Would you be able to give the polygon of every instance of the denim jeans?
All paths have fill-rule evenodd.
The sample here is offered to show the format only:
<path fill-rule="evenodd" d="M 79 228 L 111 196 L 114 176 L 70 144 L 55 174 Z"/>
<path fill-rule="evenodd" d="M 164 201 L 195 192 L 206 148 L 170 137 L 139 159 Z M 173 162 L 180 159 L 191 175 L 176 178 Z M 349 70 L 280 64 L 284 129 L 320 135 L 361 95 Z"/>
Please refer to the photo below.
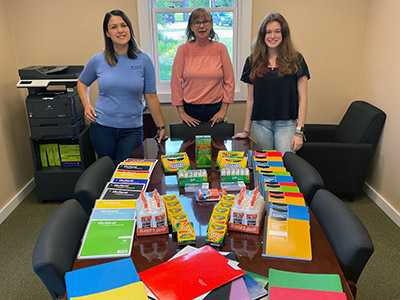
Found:
<path fill-rule="evenodd" d="M 142 127 L 134 128 L 116 128 L 104 126 L 96 123 L 90 123 L 90 136 L 91 142 L 99 158 L 103 156 L 109 156 L 113 160 L 116 165 L 128 157 L 143 141 L 143 131 Z"/>
<path fill-rule="evenodd" d="M 209 121 L 220 109 L 222 104 L 222 101 L 214 104 L 202 104 L 198 105 L 190 104 L 184 102 L 184 108 L 186 113 L 193 118 L 203 122 L 205 121 Z"/>
<path fill-rule="evenodd" d="M 296 120 L 258 120 L 253 122 L 253 129 L 256 141 L 259 146 L 264 150 L 276 150 L 282 152 L 282 155 L 288 151 L 292 152 L 291 142 L 295 133 L 297 122 Z"/>

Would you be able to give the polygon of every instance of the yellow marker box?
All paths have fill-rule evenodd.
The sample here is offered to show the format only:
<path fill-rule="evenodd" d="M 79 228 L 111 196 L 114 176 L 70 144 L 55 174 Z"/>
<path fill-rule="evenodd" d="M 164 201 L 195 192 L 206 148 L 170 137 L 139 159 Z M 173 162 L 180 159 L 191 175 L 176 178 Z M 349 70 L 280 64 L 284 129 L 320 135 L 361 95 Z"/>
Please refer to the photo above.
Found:
<path fill-rule="evenodd" d="M 211 159 L 212 153 L 211 140 L 212 140 L 210 135 L 198 135 L 200 136 L 195 136 L 195 144 L 196 164 L 197 168 L 211 168 L 212 166 L 212 157 Z"/>
<path fill-rule="evenodd" d="M 178 245 L 196 244 L 196 238 L 193 223 L 191 222 L 181 222 L 177 224 L 177 235 Z"/>

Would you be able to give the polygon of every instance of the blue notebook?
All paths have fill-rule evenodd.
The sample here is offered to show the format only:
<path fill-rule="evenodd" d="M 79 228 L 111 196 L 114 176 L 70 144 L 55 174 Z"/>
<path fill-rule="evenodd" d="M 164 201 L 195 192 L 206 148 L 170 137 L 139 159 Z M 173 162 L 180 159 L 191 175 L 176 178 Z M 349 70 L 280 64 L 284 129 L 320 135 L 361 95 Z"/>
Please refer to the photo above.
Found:
<path fill-rule="evenodd" d="M 268 295 L 268 291 L 266 290 L 253 279 L 250 275 L 246 274 L 243 277 L 245 283 L 249 293 L 252 300 L 255 300 L 263 297 L 267 295 Z"/>

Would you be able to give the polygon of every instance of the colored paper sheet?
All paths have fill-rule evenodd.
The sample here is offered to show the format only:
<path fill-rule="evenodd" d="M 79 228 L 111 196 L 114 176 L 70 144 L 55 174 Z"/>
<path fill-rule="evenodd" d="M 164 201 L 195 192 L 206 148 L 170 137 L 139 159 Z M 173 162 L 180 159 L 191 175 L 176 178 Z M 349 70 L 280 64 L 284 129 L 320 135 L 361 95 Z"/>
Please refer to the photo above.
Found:
<path fill-rule="evenodd" d="M 337 292 L 323 291 L 313 290 L 299 289 L 291 288 L 271 287 L 269 293 L 269 300 L 285 300 L 289 299 L 304 300 L 346 300 L 347 298 L 345 293 L 341 292 Z"/>
<path fill-rule="evenodd" d="M 67 272 L 65 276 L 66 287 L 69 300 L 109 300 L 113 299 L 124 300 L 131 300 L 148 299 L 142 282 L 141 282 L 131 258 L 127 258 L 78 270 Z"/>
<path fill-rule="evenodd" d="M 319 274 L 301 273 L 284 271 L 273 269 L 269 269 L 269 288 L 274 287 L 272 286 L 279 287 L 293 288 L 315 290 L 337 292 L 343 292 L 343 291 L 339 275 L 337 274 Z"/>
<path fill-rule="evenodd" d="M 227 259 L 210 246 L 205 246 L 201 248 L 161 264 L 139 273 L 140 277 L 144 283 L 155 295 L 158 299 L 179 300 L 186 300 L 192 299 L 216 288 L 245 274 L 242 270 L 234 268 L 229 264 Z M 212 262 L 210 265 L 203 262 Z M 166 274 L 171 274 L 171 276 L 166 276 Z"/>
<path fill-rule="evenodd" d="M 239 278 L 232 281 L 231 286 L 229 300 L 250 300 L 252 299 L 247 288 L 243 278 Z M 219 298 L 222 299 L 227 299 L 225 298 Z"/>

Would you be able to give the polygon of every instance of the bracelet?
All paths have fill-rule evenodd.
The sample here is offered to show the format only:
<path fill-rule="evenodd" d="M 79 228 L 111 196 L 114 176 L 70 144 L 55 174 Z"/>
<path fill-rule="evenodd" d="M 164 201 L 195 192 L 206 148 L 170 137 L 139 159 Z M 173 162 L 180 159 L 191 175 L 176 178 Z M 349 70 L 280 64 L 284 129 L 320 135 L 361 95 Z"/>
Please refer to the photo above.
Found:
<path fill-rule="evenodd" d="M 244 128 L 243 132 L 247 133 L 249 136 L 251 133 L 251 131 L 245 130 Z"/>
<path fill-rule="evenodd" d="M 165 125 L 161 125 L 163 126 L 156 126 L 156 129 L 159 131 L 165 129 Z"/>

